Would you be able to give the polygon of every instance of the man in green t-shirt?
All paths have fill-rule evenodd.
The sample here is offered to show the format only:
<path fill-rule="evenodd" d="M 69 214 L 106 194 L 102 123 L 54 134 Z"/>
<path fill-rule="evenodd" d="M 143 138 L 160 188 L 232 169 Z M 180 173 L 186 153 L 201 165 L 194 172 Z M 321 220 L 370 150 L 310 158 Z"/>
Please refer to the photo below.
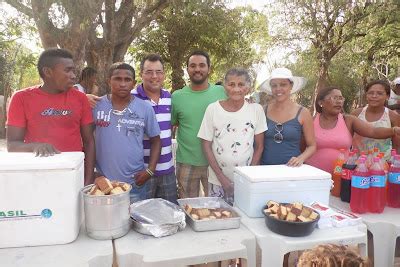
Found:
<path fill-rule="evenodd" d="M 208 54 L 203 51 L 196 51 L 191 53 L 187 60 L 187 71 L 191 81 L 190 85 L 176 91 L 172 95 L 172 124 L 178 126 L 177 135 L 177 140 L 178 146 L 176 156 L 177 167 L 176 165 L 179 198 L 198 197 L 200 188 L 200 181 L 203 187 L 205 195 L 208 196 L 208 181 L 207 170 L 208 162 L 202 151 L 201 141 L 197 136 L 206 108 L 211 103 L 226 98 L 225 92 L 223 87 L 218 85 L 210 85 L 208 79 L 210 72 L 210 59 Z"/>

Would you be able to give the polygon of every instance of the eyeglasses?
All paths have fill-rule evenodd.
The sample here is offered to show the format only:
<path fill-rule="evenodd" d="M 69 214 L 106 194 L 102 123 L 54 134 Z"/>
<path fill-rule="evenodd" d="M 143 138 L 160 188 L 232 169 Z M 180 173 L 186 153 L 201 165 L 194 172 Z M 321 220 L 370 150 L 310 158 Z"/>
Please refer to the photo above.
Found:
<path fill-rule="evenodd" d="M 343 102 L 345 101 L 345 97 L 341 96 L 331 96 L 329 97 L 328 97 L 324 100 L 328 100 L 332 102 Z"/>
<path fill-rule="evenodd" d="M 143 74 L 146 76 L 154 76 L 152 75 L 160 76 L 164 74 L 164 71 L 160 70 L 145 70 L 147 71 L 143 71 Z"/>
<path fill-rule="evenodd" d="M 274 136 L 274 138 L 273 136 L 275 142 L 278 143 L 282 143 L 284 138 L 283 137 L 282 130 L 283 132 L 283 124 L 279 123 L 278 122 L 275 126 L 275 131 L 277 132 Z"/>

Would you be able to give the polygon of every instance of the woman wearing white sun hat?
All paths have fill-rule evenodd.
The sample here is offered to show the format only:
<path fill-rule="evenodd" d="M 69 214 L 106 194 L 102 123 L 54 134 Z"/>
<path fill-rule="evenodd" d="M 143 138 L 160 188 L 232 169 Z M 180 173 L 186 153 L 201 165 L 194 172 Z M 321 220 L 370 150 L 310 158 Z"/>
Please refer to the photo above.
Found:
<path fill-rule="evenodd" d="M 303 88 L 306 82 L 306 78 L 294 76 L 290 70 L 286 68 L 276 68 L 271 72 L 271 76 L 260 85 L 259 89 L 272 95 L 273 99 L 265 109 L 268 128 L 264 136 L 264 149 L 261 161 L 261 164 L 266 165 L 286 164 L 289 166 L 299 166 L 316 151 L 316 145 L 314 133 L 312 116 L 308 110 L 294 102 L 290 99 L 290 95 Z M 303 137 L 305 144 L 305 150 L 301 152 L 301 143 Z"/>

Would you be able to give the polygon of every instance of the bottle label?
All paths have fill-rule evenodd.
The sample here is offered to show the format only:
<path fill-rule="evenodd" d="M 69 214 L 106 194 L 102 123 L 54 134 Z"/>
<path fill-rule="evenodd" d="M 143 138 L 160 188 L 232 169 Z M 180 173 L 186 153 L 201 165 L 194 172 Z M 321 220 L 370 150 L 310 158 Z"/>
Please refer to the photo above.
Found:
<path fill-rule="evenodd" d="M 370 185 L 370 177 L 356 176 L 352 176 L 351 185 L 353 187 L 363 189 L 368 189 Z"/>
<path fill-rule="evenodd" d="M 400 173 L 389 173 L 388 178 L 389 182 L 395 184 L 400 184 Z"/>
<path fill-rule="evenodd" d="M 385 187 L 386 183 L 386 176 L 382 175 L 372 175 L 370 178 L 370 187 Z"/>
<path fill-rule="evenodd" d="M 341 174 L 342 170 L 342 167 L 338 165 L 336 165 L 334 169 L 333 173 L 337 174 Z"/>
<path fill-rule="evenodd" d="M 353 171 L 348 169 L 343 168 L 342 170 L 341 177 L 343 179 L 347 180 L 351 180 L 352 175 Z"/>

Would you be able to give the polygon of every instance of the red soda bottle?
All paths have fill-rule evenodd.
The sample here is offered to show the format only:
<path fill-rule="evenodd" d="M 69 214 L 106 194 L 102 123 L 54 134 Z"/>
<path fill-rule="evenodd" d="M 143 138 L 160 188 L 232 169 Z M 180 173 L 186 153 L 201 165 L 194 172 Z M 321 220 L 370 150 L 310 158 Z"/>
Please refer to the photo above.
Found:
<path fill-rule="evenodd" d="M 344 163 L 342 167 L 341 182 L 341 187 L 340 196 L 342 201 L 350 203 L 351 191 L 351 177 L 356 167 L 357 155 L 354 151 L 351 151 L 347 160 L 345 164 Z"/>
<path fill-rule="evenodd" d="M 375 147 L 374 146 L 373 153 L 373 157 L 377 157 L 379 153 L 380 153 L 379 148 Z"/>
<path fill-rule="evenodd" d="M 368 153 L 366 163 L 367 168 L 369 169 L 373 162 L 373 158 L 374 158 L 373 154 L 373 150 L 371 149 L 367 151 L 369 152 Z"/>
<path fill-rule="evenodd" d="M 387 162 L 389 166 L 390 167 L 394 161 L 394 158 L 396 154 L 396 149 L 391 149 L 391 156 L 389 160 Z"/>
<path fill-rule="evenodd" d="M 340 197 L 341 185 L 341 179 L 342 167 L 345 162 L 345 149 L 340 149 L 340 152 L 337 159 L 335 160 L 334 164 L 334 168 L 332 173 L 333 187 L 331 191 L 331 193 L 333 196 Z"/>
<path fill-rule="evenodd" d="M 388 171 L 389 171 L 389 167 L 390 165 L 388 163 L 384 158 L 384 153 L 382 152 L 380 152 L 377 157 L 380 159 L 380 163 L 384 170 L 386 175 L 387 175 Z"/>
<path fill-rule="evenodd" d="M 364 213 L 368 211 L 367 202 L 367 197 L 370 179 L 368 169 L 366 165 L 366 158 L 361 156 L 358 160 L 358 165 L 352 176 L 351 183 L 351 192 L 350 207 L 352 212 L 359 213 Z"/>
<path fill-rule="evenodd" d="M 379 158 L 375 157 L 369 171 L 370 173 L 370 186 L 368 190 L 368 211 L 374 213 L 382 213 L 386 204 L 386 196 L 385 192 L 386 180 L 386 175 Z"/>
<path fill-rule="evenodd" d="M 400 155 L 396 155 L 394 158 L 394 163 L 393 161 L 392 165 L 389 170 L 388 181 L 388 191 L 387 200 L 388 206 L 396 208 L 400 208 Z"/>
<path fill-rule="evenodd" d="M 356 163 L 357 166 L 359 164 L 359 160 L 360 158 L 364 158 L 367 159 L 367 155 L 365 151 L 362 151 L 360 154 L 360 155 L 357 160 Z"/>

